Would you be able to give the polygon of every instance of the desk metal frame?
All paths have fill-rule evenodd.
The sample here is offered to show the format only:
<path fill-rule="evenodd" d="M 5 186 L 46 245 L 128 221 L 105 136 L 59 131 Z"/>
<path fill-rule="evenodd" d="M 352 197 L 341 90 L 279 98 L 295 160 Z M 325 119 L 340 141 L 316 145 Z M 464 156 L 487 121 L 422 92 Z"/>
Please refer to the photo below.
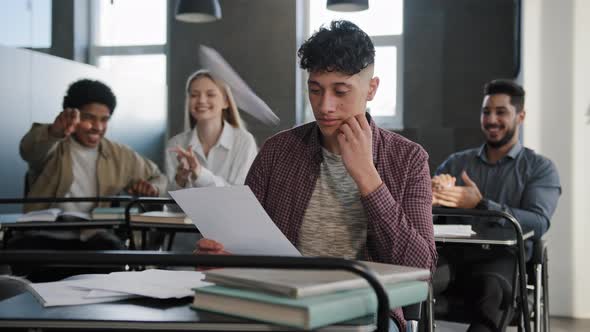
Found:
<path fill-rule="evenodd" d="M 326 270 L 345 270 L 358 275 L 366 279 L 377 295 L 378 304 L 377 311 L 377 332 L 387 332 L 389 328 L 389 300 L 381 282 L 377 278 L 375 273 L 362 263 L 343 259 L 333 258 L 288 257 L 270 256 L 205 255 L 178 254 L 162 252 L 128 251 L 20 251 L 5 250 L 0 252 L 0 263 L 8 264 L 21 263 L 31 263 L 47 265 L 62 265 L 85 264 L 108 265 L 119 264 L 142 265 L 192 266 L 211 267 L 239 267 L 262 268 L 301 269 Z"/>
<path fill-rule="evenodd" d="M 136 249 L 136 245 L 133 234 L 133 229 L 140 229 L 142 236 L 142 248 L 145 243 L 146 237 L 146 230 L 154 228 L 165 229 L 170 233 L 170 239 L 169 243 L 171 244 L 175 232 L 179 231 L 188 232 L 186 231 L 195 232 L 196 230 L 184 225 L 157 224 L 139 223 L 133 224 L 130 220 L 130 212 L 132 207 L 139 206 L 143 208 L 143 204 L 167 204 L 176 203 L 171 198 L 155 197 L 121 196 L 102 196 L 97 197 L 63 197 L 57 198 L 53 197 L 35 198 L 30 197 L 24 198 L 8 198 L 0 199 L 0 204 L 18 204 L 41 203 L 85 202 L 95 202 L 128 203 L 125 210 L 125 216 L 123 220 L 98 220 L 65 222 L 61 223 L 47 222 L 26 222 L 11 224 L 5 227 L 9 238 L 12 230 L 20 229 L 24 230 L 43 229 L 100 228 L 112 228 L 125 227 L 125 231 L 129 240 L 129 245 L 130 249 Z M 4 241 L 4 247 L 6 250 L 6 241 Z"/>
<path fill-rule="evenodd" d="M 145 223 L 140 222 L 136 223 L 131 221 L 131 209 L 136 206 L 143 206 L 143 204 L 156 204 L 160 205 L 169 204 L 176 204 L 174 200 L 170 198 L 152 197 L 136 197 L 126 206 L 125 213 L 125 222 L 128 229 L 138 228 L 141 229 L 142 235 L 142 249 L 145 249 L 146 237 L 146 230 L 153 228 L 157 228 L 158 230 L 167 232 L 169 236 L 167 250 L 170 252 L 174 238 L 176 232 L 184 232 L 199 233 L 198 229 L 193 225 L 168 224 L 164 223 L 161 224 Z M 130 248 L 135 250 L 135 247 Z"/>
<path fill-rule="evenodd" d="M 520 301 L 524 328 L 526 332 L 531 332 L 530 319 L 530 315 L 528 305 L 527 291 L 526 268 L 525 245 L 525 237 L 521 226 L 516 218 L 508 213 L 501 211 L 469 209 L 437 208 L 433 208 L 432 212 L 434 216 L 474 217 L 484 217 L 501 218 L 508 221 L 514 230 L 516 240 L 517 254 L 518 276 L 519 280 L 518 285 L 520 292 Z M 429 304 L 429 325 L 433 331 L 434 324 L 432 314 L 433 313 L 431 304 Z M 452 242 L 475 243 L 475 241 L 469 242 L 469 238 L 465 239 L 456 239 Z M 514 245 L 514 242 L 510 242 L 500 241 L 499 245 Z M 516 292 L 513 287 L 513 299 L 516 300 Z M 491 240 L 484 243 L 494 245 Z M 446 237 L 444 242 L 451 242 Z M 531 233 L 527 231 L 527 236 Z"/>
<path fill-rule="evenodd" d="M 0 204 L 19 204 L 42 203 L 86 202 L 107 202 L 119 204 L 133 200 L 134 196 L 100 196 L 96 197 L 36 197 L 14 198 L 0 198 Z M 52 222 L 25 222 L 8 226 L 5 234 L 10 235 L 13 229 L 23 228 L 21 230 L 44 229 L 99 228 L 116 228 L 125 224 L 120 221 L 88 221 L 56 223 Z M 135 243 L 130 230 L 127 231 L 131 247 L 135 247 Z M 5 250 L 7 242 L 5 237 L 3 244 Z"/>

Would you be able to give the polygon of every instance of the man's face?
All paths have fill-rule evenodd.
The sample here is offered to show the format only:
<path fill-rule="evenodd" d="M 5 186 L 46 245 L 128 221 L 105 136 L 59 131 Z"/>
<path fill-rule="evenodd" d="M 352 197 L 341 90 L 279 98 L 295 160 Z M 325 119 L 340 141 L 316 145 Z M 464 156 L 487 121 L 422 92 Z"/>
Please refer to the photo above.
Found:
<path fill-rule="evenodd" d="M 378 78 L 372 78 L 372 69 L 365 69 L 366 72 L 362 71 L 359 73 L 351 76 L 340 72 L 310 72 L 308 82 L 308 91 L 310 103 L 312 107 L 315 119 L 322 133 L 326 137 L 335 137 L 339 133 L 338 129 L 345 120 L 351 117 L 365 112 L 367 101 L 372 100 L 376 92 L 379 82 Z"/>
<path fill-rule="evenodd" d="M 519 125 L 523 122 L 525 115 L 524 110 L 518 113 L 516 111 L 516 107 L 510 103 L 511 97 L 506 94 L 485 95 L 483 102 L 480 120 L 482 130 L 488 145 L 493 148 L 498 148 L 510 143 L 515 143 L 518 138 Z"/>
<path fill-rule="evenodd" d="M 76 128 L 74 135 L 75 139 L 82 145 L 86 147 L 93 148 L 98 146 L 107 129 L 108 122 L 110 118 L 110 110 L 106 105 L 98 103 L 91 103 L 80 107 L 80 122 Z"/>

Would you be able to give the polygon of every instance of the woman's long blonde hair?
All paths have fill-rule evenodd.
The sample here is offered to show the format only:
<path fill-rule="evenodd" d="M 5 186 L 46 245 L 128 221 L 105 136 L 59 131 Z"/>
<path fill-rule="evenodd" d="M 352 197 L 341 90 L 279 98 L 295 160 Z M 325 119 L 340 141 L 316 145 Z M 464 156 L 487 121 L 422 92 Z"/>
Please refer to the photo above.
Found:
<path fill-rule="evenodd" d="M 226 83 L 221 80 L 216 78 L 207 70 L 201 69 L 190 75 L 187 80 L 185 90 L 186 95 L 185 98 L 185 117 L 189 117 L 185 123 L 190 125 L 191 130 L 195 126 L 197 121 L 190 115 L 190 105 L 189 101 L 190 97 L 190 87 L 192 82 L 201 77 L 206 77 L 212 80 L 222 92 L 228 103 L 228 108 L 223 109 L 222 116 L 223 120 L 227 121 L 233 128 L 239 128 L 243 126 L 241 118 L 239 114 L 237 106 L 230 88 Z"/>

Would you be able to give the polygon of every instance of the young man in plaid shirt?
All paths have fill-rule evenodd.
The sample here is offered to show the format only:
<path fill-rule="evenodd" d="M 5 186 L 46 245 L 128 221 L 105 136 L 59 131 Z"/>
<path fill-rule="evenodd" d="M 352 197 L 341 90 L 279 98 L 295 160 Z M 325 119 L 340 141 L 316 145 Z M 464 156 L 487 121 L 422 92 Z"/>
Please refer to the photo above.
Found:
<path fill-rule="evenodd" d="M 369 260 L 380 262 L 433 269 L 437 256 L 434 242 L 431 209 L 432 196 L 427 153 L 418 145 L 394 133 L 381 129 L 366 115 L 366 103 L 374 98 L 379 84 L 379 77 L 373 77 L 375 49 L 368 35 L 352 23 L 345 21 L 333 21 L 329 28 L 321 28 L 299 48 L 300 66 L 309 72 L 308 85 L 309 99 L 316 121 L 277 134 L 266 141 L 250 169 L 246 182 L 271 218 L 292 243 L 306 256 L 327 256 Z M 222 244 L 210 239 L 203 239 L 198 243 L 197 254 L 225 254 Z M 396 324 L 391 324 L 391 331 L 405 330 L 405 321 L 400 309 L 391 312 Z"/>

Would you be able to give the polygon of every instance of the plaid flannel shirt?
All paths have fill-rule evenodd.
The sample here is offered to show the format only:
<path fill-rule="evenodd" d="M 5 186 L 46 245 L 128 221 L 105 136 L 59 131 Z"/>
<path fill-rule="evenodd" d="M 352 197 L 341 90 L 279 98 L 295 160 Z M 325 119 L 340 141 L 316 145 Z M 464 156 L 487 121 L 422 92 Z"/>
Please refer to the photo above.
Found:
<path fill-rule="evenodd" d="M 362 206 L 366 211 L 368 219 L 367 230 L 367 256 L 370 260 L 385 263 L 426 268 L 434 271 L 437 255 L 434 240 L 432 220 L 432 199 L 431 184 L 427 153 L 417 144 L 408 140 L 397 134 L 379 128 L 371 121 L 373 152 L 373 162 L 383 182 L 378 189 L 361 199 Z M 271 218 L 288 239 L 296 246 L 305 211 L 313 193 L 320 171 L 320 164 L 323 160 L 320 142 L 320 131 L 316 123 L 312 122 L 277 134 L 265 142 L 250 169 L 246 182 Z M 406 324 L 400 309 L 396 309 L 392 314 L 405 331 Z"/>

